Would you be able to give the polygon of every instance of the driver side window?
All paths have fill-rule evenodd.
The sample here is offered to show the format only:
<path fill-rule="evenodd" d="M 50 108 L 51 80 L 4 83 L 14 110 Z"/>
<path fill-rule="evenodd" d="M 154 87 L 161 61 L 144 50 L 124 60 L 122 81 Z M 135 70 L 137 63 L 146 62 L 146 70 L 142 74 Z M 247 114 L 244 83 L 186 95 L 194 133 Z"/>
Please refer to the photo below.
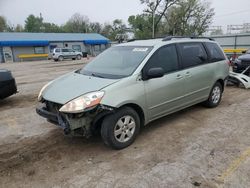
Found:
<path fill-rule="evenodd" d="M 164 72 L 167 73 L 173 72 L 178 70 L 179 67 L 178 62 L 178 58 L 176 49 L 175 45 L 167 45 L 169 46 L 165 46 L 157 50 L 149 60 L 145 66 L 145 70 L 147 71 L 152 68 L 156 68 L 159 67 L 163 68 Z"/>

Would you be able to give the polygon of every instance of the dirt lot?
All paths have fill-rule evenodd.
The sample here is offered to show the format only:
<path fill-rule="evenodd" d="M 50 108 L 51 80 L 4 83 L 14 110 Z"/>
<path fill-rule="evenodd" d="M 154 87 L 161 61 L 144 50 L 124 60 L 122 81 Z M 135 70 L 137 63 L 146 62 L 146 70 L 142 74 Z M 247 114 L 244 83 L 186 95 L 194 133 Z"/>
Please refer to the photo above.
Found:
<path fill-rule="evenodd" d="M 159 187 L 182 188 L 203 187 L 220 187 L 245 188 L 250 187 L 250 91 L 231 87 L 226 88 L 223 100 L 220 106 L 215 109 L 207 109 L 199 105 L 190 108 L 154 122 L 142 130 L 140 135 L 132 146 L 120 151 L 114 151 L 104 146 L 99 136 L 89 139 L 65 137 L 62 130 L 47 122 L 35 114 L 36 99 L 39 91 L 45 83 L 65 73 L 82 67 L 86 60 L 80 61 L 66 61 L 58 63 L 46 61 L 5 64 L 0 64 L 0 68 L 7 68 L 12 71 L 17 81 L 19 93 L 7 99 L 0 102 L 0 187 L 139 187 L 144 188 Z"/>

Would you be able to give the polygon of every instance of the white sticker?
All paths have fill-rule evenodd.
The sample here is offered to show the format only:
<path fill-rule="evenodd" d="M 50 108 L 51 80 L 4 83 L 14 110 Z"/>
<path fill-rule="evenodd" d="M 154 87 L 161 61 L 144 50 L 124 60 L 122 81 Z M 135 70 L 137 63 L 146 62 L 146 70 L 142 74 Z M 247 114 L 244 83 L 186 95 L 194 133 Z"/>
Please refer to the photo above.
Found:
<path fill-rule="evenodd" d="M 134 47 L 133 52 L 145 52 L 149 49 L 147 48 L 135 48 Z"/>

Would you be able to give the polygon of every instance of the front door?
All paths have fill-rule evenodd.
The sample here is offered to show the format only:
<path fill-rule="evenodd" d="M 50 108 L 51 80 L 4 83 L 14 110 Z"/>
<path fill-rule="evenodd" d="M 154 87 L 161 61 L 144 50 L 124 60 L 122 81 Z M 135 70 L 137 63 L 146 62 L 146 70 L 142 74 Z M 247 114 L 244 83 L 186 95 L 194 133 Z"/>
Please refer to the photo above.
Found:
<path fill-rule="evenodd" d="M 160 67 L 164 69 L 165 73 L 163 77 L 159 78 L 151 79 L 144 81 L 144 85 L 145 89 L 147 105 L 149 120 L 153 120 L 170 113 L 176 111 L 181 107 L 183 102 L 184 86 L 184 78 L 182 75 L 182 71 L 179 71 L 179 64 L 178 57 L 175 45 L 167 45 L 157 50 L 154 54 L 149 60 L 145 66 L 143 71 L 147 71 L 151 68 Z"/>

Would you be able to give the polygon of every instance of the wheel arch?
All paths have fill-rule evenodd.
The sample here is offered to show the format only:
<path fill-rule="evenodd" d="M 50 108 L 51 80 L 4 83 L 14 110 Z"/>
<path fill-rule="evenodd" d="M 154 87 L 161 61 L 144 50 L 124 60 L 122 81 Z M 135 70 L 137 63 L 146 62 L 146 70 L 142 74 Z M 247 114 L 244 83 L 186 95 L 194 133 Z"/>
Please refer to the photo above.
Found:
<path fill-rule="evenodd" d="M 103 121 L 106 116 L 111 115 L 111 114 L 116 112 L 117 109 L 120 109 L 125 107 L 129 107 L 136 111 L 140 119 L 140 127 L 143 127 L 145 124 L 146 119 L 145 114 L 143 110 L 138 104 L 132 103 L 126 103 L 116 107 L 110 107 L 114 110 L 106 111 L 105 111 L 99 114 L 95 117 L 93 123 L 92 121 L 91 131 L 94 132 L 97 130 L 98 131 L 101 127 Z"/>
<path fill-rule="evenodd" d="M 216 82 L 220 83 L 222 87 L 222 92 L 224 92 L 224 88 L 225 84 L 223 83 L 225 83 L 223 79 L 218 79 Z"/>
<path fill-rule="evenodd" d="M 133 108 L 131 109 L 135 110 L 138 115 L 140 119 L 140 126 L 143 127 L 145 123 L 145 115 L 143 110 L 138 104 L 132 103 L 128 103 L 126 104 L 125 104 L 119 107 L 119 108 L 128 107 Z"/>

